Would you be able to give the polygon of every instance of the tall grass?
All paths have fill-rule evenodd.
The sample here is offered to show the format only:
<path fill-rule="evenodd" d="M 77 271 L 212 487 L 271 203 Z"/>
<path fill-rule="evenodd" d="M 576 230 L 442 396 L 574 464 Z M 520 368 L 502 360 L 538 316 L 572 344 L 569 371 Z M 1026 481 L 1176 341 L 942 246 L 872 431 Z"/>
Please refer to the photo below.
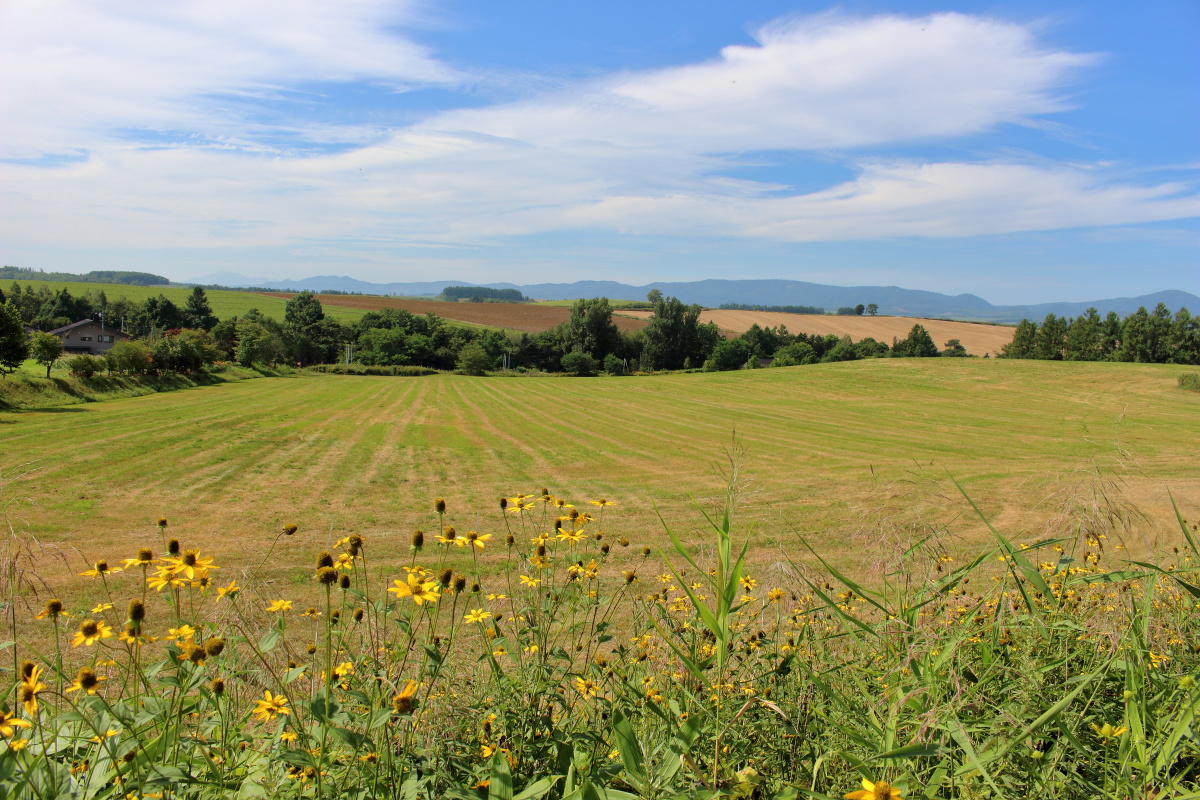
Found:
<path fill-rule="evenodd" d="M 52 598 L 41 613 L 42 638 L 16 643 L 0 725 L 0 785 L 6 797 L 354 797 L 603 800 L 736 797 L 1175 798 L 1200 796 L 1199 738 L 1197 536 L 1177 513 L 1183 548 L 1154 560 L 1128 561 L 1111 531 L 1089 523 L 1043 540 L 1016 544 L 994 530 L 994 543 L 963 563 L 948 554 L 935 534 L 907 540 L 871 580 L 846 574 L 819 555 L 752 576 L 735 525 L 736 471 L 722 510 L 704 517 L 711 544 L 692 550 L 669 528 L 671 551 L 659 553 L 616 534 L 611 502 L 599 499 L 574 506 L 547 493 L 503 499 L 489 531 L 457 530 L 453 504 L 431 503 L 428 533 L 414 531 L 408 564 L 398 569 L 375 565 L 371 541 L 349 535 L 314 553 L 311 606 L 247 569 L 237 577 L 174 540 L 161 520 L 162 555 L 143 551 L 87 571 L 107 599 L 90 609 Z M 266 564 L 275 545 L 257 555 Z"/>

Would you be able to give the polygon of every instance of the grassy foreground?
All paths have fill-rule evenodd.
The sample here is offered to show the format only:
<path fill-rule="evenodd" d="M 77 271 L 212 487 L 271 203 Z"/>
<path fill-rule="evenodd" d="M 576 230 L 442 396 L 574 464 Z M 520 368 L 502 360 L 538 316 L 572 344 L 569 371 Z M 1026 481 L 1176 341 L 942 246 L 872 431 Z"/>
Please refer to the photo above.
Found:
<path fill-rule="evenodd" d="M 39 653 L 24 643 L 13 653 L 8 710 L 0 711 L 0 785 L 6 797 L 302 797 L 614 800 L 685 798 L 1129 798 L 1162 799 L 1200 797 L 1200 685 L 1200 594 L 1196 537 L 1179 518 L 1184 551 L 1137 563 L 1122 561 L 1107 533 L 1085 527 L 1020 545 L 997 534 L 969 560 L 950 555 L 941 536 L 895 531 L 903 540 L 871 587 L 827 564 L 761 573 L 750 568 L 733 522 L 739 476 L 733 459 L 723 512 L 707 521 L 709 550 L 699 557 L 669 530 L 665 554 L 600 530 L 620 526 L 606 498 L 573 505 L 547 494 L 505 498 L 482 531 L 449 527 L 444 500 L 435 501 L 432 533 L 413 532 L 406 566 L 379 566 L 373 540 L 351 533 L 301 567 L 320 598 L 303 611 L 291 587 L 269 585 L 253 567 L 240 582 L 210 557 L 166 539 L 172 529 L 161 519 L 159 558 L 148 548 L 95 564 L 86 573 L 106 597 L 92 608 L 52 598 L 37 617 L 54 642 Z M 290 525 L 254 552 L 260 567 L 297 528 Z"/>

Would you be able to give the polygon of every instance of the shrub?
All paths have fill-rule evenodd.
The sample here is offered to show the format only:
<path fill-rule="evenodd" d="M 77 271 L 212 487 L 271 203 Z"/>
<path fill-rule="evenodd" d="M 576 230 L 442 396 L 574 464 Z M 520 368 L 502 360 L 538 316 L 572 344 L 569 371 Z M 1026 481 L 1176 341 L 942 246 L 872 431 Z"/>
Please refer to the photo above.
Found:
<path fill-rule="evenodd" d="M 620 375 L 624 374 L 624 362 L 614 354 L 610 353 L 605 356 L 604 363 L 604 371 L 613 375 Z"/>
<path fill-rule="evenodd" d="M 105 355 L 108 371 L 113 372 L 119 372 L 127 374 L 140 375 L 148 372 L 151 365 L 151 352 L 149 347 L 140 341 L 122 341 L 116 343 Z"/>
<path fill-rule="evenodd" d="M 562 356 L 560 361 L 563 371 L 579 376 L 589 376 L 593 375 L 597 372 L 598 366 L 596 360 L 590 355 L 577 350 Z"/>
<path fill-rule="evenodd" d="M 819 360 L 813 347 L 805 342 L 795 342 L 779 349 L 775 353 L 771 366 L 779 367 L 814 364 Z"/>
<path fill-rule="evenodd" d="M 1178 378 L 1178 384 L 1179 388 L 1191 390 L 1200 391 L 1200 373 L 1183 373 Z"/>
<path fill-rule="evenodd" d="M 105 362 L 101 359 L 95 358 L 88 355 L 80 354 L 74 356 L 67 360 L 67 367 L 73 376 L 81 378 L 92 378 L 103 366 Z"/>
<path fill-rule="evenodd" d="M 751 351 L 748 345 L 740 339 L 724 339 L 717 344 L 710 357 L 704 364 L 705 371 L 728 371 L 741 369 L 752 355 Z"/>
<path fill-rule="evenodd" d="M 457 368 L 468 375 L 484 375 L 493 365 L 492 360 L 482 346 L 477 342 L 473 342 L 463 347 L 459 354 L 456 364 Z"/>

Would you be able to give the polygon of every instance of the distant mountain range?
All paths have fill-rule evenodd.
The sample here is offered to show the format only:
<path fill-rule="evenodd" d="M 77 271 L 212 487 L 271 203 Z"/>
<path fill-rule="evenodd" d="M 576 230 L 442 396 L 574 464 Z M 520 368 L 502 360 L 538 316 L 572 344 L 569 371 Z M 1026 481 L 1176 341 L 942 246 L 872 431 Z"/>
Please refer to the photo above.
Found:
<path fill-rule="evenodd" d="M 1060 316 L 1077 316 L 1094 306 L 1102 316 L 1113 310 L 1122 316 L 1135 312 L 1140 305 L 1152 310 L 1160 301 L 1174 312 L 1182 306 L 1200 314 L 1200 296 L 1172 289 L 1136 297 L 1099 299 L 1085 302 L 1059 302 L 1017 306 L 996 306 L 973 294 L 950 295 L 890 286 L 842 287 L 789 280 L 705 280 L 689 282 L 659 282 L 638 286 L 608 281 L 588 281 L 523 285 L 507 283 L 476 284 L 463 281 L 437 281 L 376 284 L 342 276 L 319 276 L 298 280 L 281 281 L 247 277 L 233 273 L 218 273 L 197 278 L 193 283 L 237 287 L 260 287 L 279 291 L 330 290 L 382 295 L 437 296 L 447 286 L 485 286 L 493 288 L 516 288 L 529 298 L 552 300 L 603 297 L 626 300 L 643 300 L 653 288 L 686 302 L 712 307 L 727 303 L 758 305 L 798 305 L 817 306 L 832 311 L 840 307 L 876 303 L 880 314 L 1015 323 L 1027 318 L 1039 321 L 1051 312 Z"/>

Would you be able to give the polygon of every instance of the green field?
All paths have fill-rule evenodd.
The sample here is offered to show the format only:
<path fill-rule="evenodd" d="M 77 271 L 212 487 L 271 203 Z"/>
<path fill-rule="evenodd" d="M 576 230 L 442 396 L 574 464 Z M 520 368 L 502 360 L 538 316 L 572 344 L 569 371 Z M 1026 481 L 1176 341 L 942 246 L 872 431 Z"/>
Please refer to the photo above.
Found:
<path fill-rule="evenodd" d="M 889 359 L 762 371 L 620 379 L 310 376 L 267 379 L 39 411 L 0 413 L 0 463 L 7 481 L 3 499 L 27 498 L 37 506 L 9 505 L 14 524 L 67 553 L 72 569 L 96 558 L 125 558 L 138 545 L 162 545 L 152 521 L 166 515 L 175 534 L 235 567 L 248 565 L 283 524 L 295 521 L 303 530 L 279 554 L 288 563 L 347 532 L 365 534 L 393 555 L 405 553 L 411 528 L 433 526 L 432 499 L 443 495 L 458 526 L 503 533 L 497 497 L 541 489 L 581 502 L 600 495 L 617 501 L 603 527 L 640 545 L 665 541 L 652 504 L 687 531 L 696 521 L 690 498 L 707 505 L 723 486 L 715 468 L 735 433 L 746 449 L 743 523 L 754 525 L 755 560 L 772 563 L 782 547 L 794 555 L 798 531 L 837 557 L 848 558 L 902 526 L 944 524 L 967 545 L 987 534 L 967 511 L 946 475 L 954 474 L 1008 536 L 1036 537 L 1062 508 L 1052 493 L 1093 486 L 1096 467 L 1119 478 L 1121 495 L 1158 522 L 1169 518 L 1168 488 L 1191 517 L 1199 513 L 1200 396 L 1176 388 L 1176 367 L 1015 361 Z"/>
<path fill-rule="evenodd" d="M 181 286 L 140 286 L 120 284 L 85 283 L 50 281 L 35 281 L 17 280 L 23 289 L 29 286 L 36 288 L 45 286 L 54 292 L 65 288 L 74 296 L 103 291 L 110 302 L 122 297 L 135 302 L 142 302 L 148 298 L 162 295 L 182 307 L 191 293 L 192 288 Z M 221 290 L 205 290 L 214 314 L 221 319 L 242 315 L 253 308 L 268 316 L 282 321 L 287 300 L 247 292 Z M 336 307 L 325 305 L 326 315 L 340 321 L 347 322 L 359 319 L 364 312 L 360 309 Z M 0 287 L 7 291 L 13 281 L 0 281 Z"/>

